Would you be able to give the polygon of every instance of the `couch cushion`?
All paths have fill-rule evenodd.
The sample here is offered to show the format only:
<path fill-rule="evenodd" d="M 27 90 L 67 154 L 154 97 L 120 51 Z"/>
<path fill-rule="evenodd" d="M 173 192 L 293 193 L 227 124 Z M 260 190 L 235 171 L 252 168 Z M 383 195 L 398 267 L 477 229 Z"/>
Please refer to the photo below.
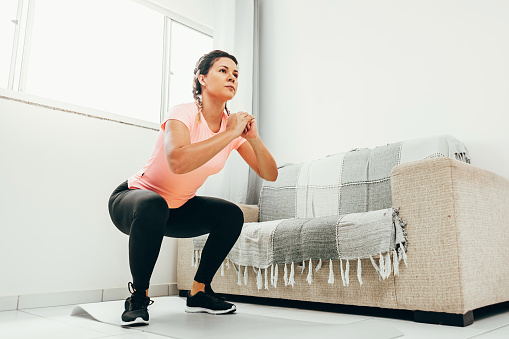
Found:
<path fill-rule="evenodd" d="M 470 162 L 468 151 L 460 141 L 451 136 L 444 135 L 427 138 L 414 139 L 369 149 L 355 149 L 349 152 L 335 154 L 321 159 L 295 164 L 287 164 L 279 167 L 278 179 L 274 182 L 264 181 L 260 195 L 259 206 L 259 221 L 266 221 L 290 218 L 310 218 L 372 211 L 392 207 L 392 197 L 390 187 L 390 174 L 393 167 L 401 163 L 430 158 L 444 156 L 458 159 L 466 162 Z"/>

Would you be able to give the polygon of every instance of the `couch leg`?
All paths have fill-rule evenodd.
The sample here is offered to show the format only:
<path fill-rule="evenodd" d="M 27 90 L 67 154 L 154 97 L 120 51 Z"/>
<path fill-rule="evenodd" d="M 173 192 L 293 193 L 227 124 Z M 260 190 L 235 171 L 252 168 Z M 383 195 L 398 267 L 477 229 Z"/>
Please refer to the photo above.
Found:
<path fill-rule="evenodd" d="M 472 324 L 474 321 L 473 311 L 468 311 L 467 313 L 463 314 L 442 313 L 436 312 L 414 311 L 414 321 L 423 323 L 436 324 L 455 326 L 464 327 Z"/>

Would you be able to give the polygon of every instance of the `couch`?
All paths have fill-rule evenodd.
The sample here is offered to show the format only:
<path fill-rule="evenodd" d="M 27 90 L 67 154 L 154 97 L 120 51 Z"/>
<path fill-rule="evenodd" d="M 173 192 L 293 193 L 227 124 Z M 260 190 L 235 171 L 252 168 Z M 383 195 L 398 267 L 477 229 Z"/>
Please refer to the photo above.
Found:
<path fill-rule="evenodd" d="M 279 219 L 324 218 L 328 215 L 362 215 L 389 208 L 395 211 L 402 224 L 407 242 L 404 247 L 394 248 L 393 265 L 402 262 L 397 268 L 390 267 L 384 276 L 380 272 L 384 264 L 374 257 L 357 259 L 362 268 L 358 283 L 355 278 L 355 266 L 353 264 L 345 285 L 345 260 L 337 259 L 312 257 L 295 268 L 292 284 L 283 283 L 283 266 L 279 262 L 279 275 L 274 288 L 272 270 L 271 285 L 263 284 L 263 266 L 250 271 L 251 279 L 247 279 L 248 267 L 242 268 L 227 260 L 215 276 L 212 286 L 216 293 L 267 298 L 283 299 L 322 303 L 373 307 L 389 310 L 413 310 L 414 321 L 462 326 L 473 324 L 473 310 L 509 300 L 509 269 L 506 263 L 509 259 L 509 223 L 506 218 L 509 205 L 509 180 L 489 171 L 471 165 L 469 152 L 460 141 L 450 136 L 435 136 L 430 138 L 415 139 L 369 149 L 358 149 L 317 160 L 298 164 L 286 164 L 280 168 L 277 182 L 263 182 L 259 205 L 239 205 L 245 214 L 245 226 L 263 225 Z M 177 285 L 180 291 L 190 290 L 197 263 L 196 239 L 178 239 Z M 309 184 L 314 181 L 327 181 L 324 168 L 335 161 L 340 165 L 340 177 L 333 180 L 335 184 L 325 182 L 323 186 Z M 355 182 L 344 179 L 349 170 L 351 176 L 358 176 Z M 332 273 L 337 279 L 331 284 Z M 381 253 L 380 259 L 390 259 Z M 314 270 L 318 265 L 323 266 L 319 271 Z M 310 174 L 314 168 L 315 178 Z M 338 221 L 336 230 L 342 225 Z M 400 261 L 403 253 L 405 262 Z M 244 236 L 244 229 L 239 240 Z"/>

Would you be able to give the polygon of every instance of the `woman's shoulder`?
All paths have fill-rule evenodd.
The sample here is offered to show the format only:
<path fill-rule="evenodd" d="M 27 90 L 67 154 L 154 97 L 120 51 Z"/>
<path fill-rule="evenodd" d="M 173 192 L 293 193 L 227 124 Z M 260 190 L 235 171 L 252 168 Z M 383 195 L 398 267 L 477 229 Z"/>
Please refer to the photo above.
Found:
<path fill-rule="evenodd" d="M 190 122 L 192 118 L 196 117 L 198 110 L 196 104 L 193 102 L 189 103 L 179 104 L 172 107 L 165 116 L 164 121 L 165 123 L 169 119 L 175 119 L 183 121 Z"/>

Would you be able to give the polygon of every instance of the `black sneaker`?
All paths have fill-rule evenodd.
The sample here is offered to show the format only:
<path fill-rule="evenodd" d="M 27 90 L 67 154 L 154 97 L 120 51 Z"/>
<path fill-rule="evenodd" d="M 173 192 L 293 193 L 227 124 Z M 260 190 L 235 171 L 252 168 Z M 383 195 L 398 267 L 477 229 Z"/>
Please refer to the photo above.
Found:
<path fill-rule="evenodd" d="M 216 315 L 232 313 L 236 311 L 236 306 L 230 303 L 226 302 L 215 296 L 211 294 L 200 291 L 193 296 L 191 296 L 189 292 L 187 299 L 185 311 L 189 313 L 197 313 L 202 312 Z"/>
<path fill-rule="evenodd" d="M 149 317 L 147 307 L 153 303 L 153 302 L 150 298 L 146 296 L 145 291 L 141 292 L 135 291 L 131 282 L 129 282 L 128 287 L 132 297 L 127 298 L 125 302 L 125 310 L 122 315 L 122 325 L 126 326 L 135 325 L 148 325 Z"/>

